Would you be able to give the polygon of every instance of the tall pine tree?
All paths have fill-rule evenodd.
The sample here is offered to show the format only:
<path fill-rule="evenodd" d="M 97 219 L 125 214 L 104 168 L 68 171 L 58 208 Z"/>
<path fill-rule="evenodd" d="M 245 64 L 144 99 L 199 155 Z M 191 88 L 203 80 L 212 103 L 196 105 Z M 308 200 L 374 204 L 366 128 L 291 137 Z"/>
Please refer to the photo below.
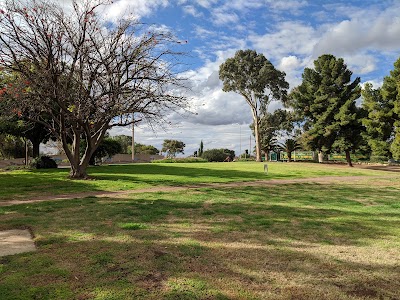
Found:
<path fill-rule="evenodd" d="M 324 54 L 314 61 L 314 69 L 306 68 L 302 76 L 303 80 L 302 84 L 293 90 L 291 94 L 291 105 L 296 112 L 303 118 L 305 134 L 304 138 L 311 149 L 326 152 L 337 150 L 345 152 L 348 165 L 352 166 L 350 152 L 357 149 L 362 140 L 360 135 L 363 128 L 361 122 L 362 110 L 356 106 L 356 101 L 360 96 L 361 92 L 359 76 L 353 81 L 351 81 L 352 73 L 342 59 L 329 54 Z"/>
<path fill-rule="evenodd" d="M 390 146 L 393 140 L 394 120 L 395 122 L 394 113 L 394 102 L 386 97 L 383 97 L 381 88 L 374 89 L 371 83 L 366 83 L 362 91 L 362 95 L 363 101 L 362 105 L 365 110 L 367 115 L 362 121 L 366 129 L 366 139 L 372 151 L 371 156 L 376 157 L 391 158 Z"/>
<path fill-rule="evenodd" d="M 400 57 L 394 64 L 394 69 L 390 73 L 390 75 L 384 78 L 384 82 L 382 88 L 382 95 L 383 99 L 388 102 L 393 104 L 394 133 L 394 137 L 390 149 L 394 159 L 400 160 Z"/>

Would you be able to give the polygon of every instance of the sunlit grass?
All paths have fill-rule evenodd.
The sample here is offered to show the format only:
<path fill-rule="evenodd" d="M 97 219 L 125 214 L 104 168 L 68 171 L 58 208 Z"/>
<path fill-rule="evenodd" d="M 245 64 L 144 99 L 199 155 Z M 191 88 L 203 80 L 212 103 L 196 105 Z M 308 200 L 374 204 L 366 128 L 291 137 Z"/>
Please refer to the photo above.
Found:
<path fill-rule="evenodd" d="M 0 258 L 0 294 L 2 299 L 397 299 L 400 288 L 400 180 L 395 176 L 380 179 L 364 177 L 362 181 L 319 184 L 303 183 L 258 187 L 201 188 L 183 191 L 134 194 L 121 197 L 87 198 L 3 207 L 0 217 L 0 229 L 29 227 L 35 235 L 36 252 Z M 324 169 L 325 173 L 340 172 L 333 169 Z M 350 170 L 353 174 L 364 170 Z M 318 172 L 312 169 L 304 172 Z"/>
<path fill-rule="evenodd" d="M 349 168 L 343 166 L 323 165 L 308 163 L 269 163 L 269 175 L 264 174 L 263 164 L 251 162 L 238 162 L 234 163 L 214 163 L 148 164 L 115 165 L 89 168 L 89 174 L 93 180 L 68 180 L 68 169 L 0 172 L 0 200 L 23 199 L 56 195 L 89 192 L 112 191 L 130 190 L 158 186 L 181 186 L 199 184 L 237 182 L 260 180 L 300 178 L 331 176 L 354 176 L 387 175 L 387 173 L 378 171 Z"/>

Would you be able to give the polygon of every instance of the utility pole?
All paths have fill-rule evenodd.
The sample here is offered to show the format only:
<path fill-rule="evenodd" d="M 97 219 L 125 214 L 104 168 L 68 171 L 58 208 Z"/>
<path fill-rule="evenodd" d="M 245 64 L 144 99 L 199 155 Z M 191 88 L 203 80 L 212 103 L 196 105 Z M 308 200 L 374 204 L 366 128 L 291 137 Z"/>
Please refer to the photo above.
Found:
<path fill-rule="evenodd" d="M 241 124 L 239 124 L 240 128 L 240 159 L 242 157 L 242 153 L 241 142 Z"/>
<path fill-rule="evenodd" d="M 132 122 L 133 120 L 132 127 L 132 146 L 131 144 L 132 152 L 132 161 L 136 160 L 135 159 L 135 146 L 134 131 L 134 125 L 135 127 L 134 120 L 134 112 L 132 115 Z"/>
<path fill-rule="evenodd" d="M 251 157 L 251 152 L 252 154 L 251 147 L 251 134 L 249 140 L 250 141 L 249 146 L 249 157 Z"/>

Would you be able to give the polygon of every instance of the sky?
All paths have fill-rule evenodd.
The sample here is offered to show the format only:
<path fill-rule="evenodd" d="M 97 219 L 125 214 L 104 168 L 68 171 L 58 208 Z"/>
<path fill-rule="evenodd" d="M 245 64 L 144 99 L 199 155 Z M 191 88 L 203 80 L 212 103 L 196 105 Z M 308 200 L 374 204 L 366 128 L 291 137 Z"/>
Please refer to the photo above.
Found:
<path fill-rule="evenodd" d="M 393 69 L 393 64 L 400 56 L 400 0 L 354 0 L 350 1 L 312 0 L 232 0 L 228 1 L 212 0 L 115 0 L 104 12 L 104 17 L 112 22 L 124 17 L 130 12 L 140 21 L 173 32 L 178 39 L 188 42 L 181 47 L 189 54 L 185 59 L 186 68 L 183 75 L 189 80 L 191 88 L 187 93 L 192 113 L 183 115 L 173 114 L 168 118 L 172 125 L 164 129 L 153 130 L 145 124 L 138 124 L 135 128 L 135 138 L 137 142 L 152 145 L 160 149 L 164 139 L 176 139 L 185 142 L 185 156 L 191 155 L 198 149 L 201 139 L 204 144 L 204 149 L 225 148 L 235 150 L 237 155 L 255 146 L 249 127 L 252 121 L 250 108 L 239 94 L 223 92 L 218 75 L 219 66 L 228 58 L 233 57 L 238 49 L 252 49 L 262 54 L 273 63 L 276 68 L 285 72 L 291 89 L 301 83 L 301 75 L 305 67 L 313 67 L 313 61 L 323 54 L 331 54 L 343 58 L 354 75 L 353 79 L 359 76 L 362 83 L 371 82 L 376 88 L 381 85 L 384 77 Z M 112 135 L 131 134 L 131 128 L 116 128 L 111 131 Z M 282 106 L 280 102 L 272 102 L 269 107 L 270 112 Z"/>

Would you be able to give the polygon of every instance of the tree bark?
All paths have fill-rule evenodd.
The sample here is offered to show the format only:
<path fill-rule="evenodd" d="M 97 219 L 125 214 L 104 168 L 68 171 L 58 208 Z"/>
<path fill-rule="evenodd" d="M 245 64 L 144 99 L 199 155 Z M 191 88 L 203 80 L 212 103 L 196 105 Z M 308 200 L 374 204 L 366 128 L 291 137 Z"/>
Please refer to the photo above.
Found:
<path fill-rule="evenodd" d="M 351 160 L 350 151 L 348 150 L 345 151 L 346 156 L 346 160 L 349 167 L 353 167 L 352 161 Z"/>
<path fill-rule="evenodd" d="M 256 149 L 256 161 L 258 162 L 262 162 L 261 151 L 261 143 L 260 139 L 259 120 L 258 116 L 254 113 L 253 112 L 254 126 L 254 130 Z M 251 153 L 251 149 L 249 149 L 250 154 Z"/>
<path fill-rule="evenodd" d="M 287 152 L 288 158 L 288 162 L 291 162 L 292 160 L 291 152 Z"/>

